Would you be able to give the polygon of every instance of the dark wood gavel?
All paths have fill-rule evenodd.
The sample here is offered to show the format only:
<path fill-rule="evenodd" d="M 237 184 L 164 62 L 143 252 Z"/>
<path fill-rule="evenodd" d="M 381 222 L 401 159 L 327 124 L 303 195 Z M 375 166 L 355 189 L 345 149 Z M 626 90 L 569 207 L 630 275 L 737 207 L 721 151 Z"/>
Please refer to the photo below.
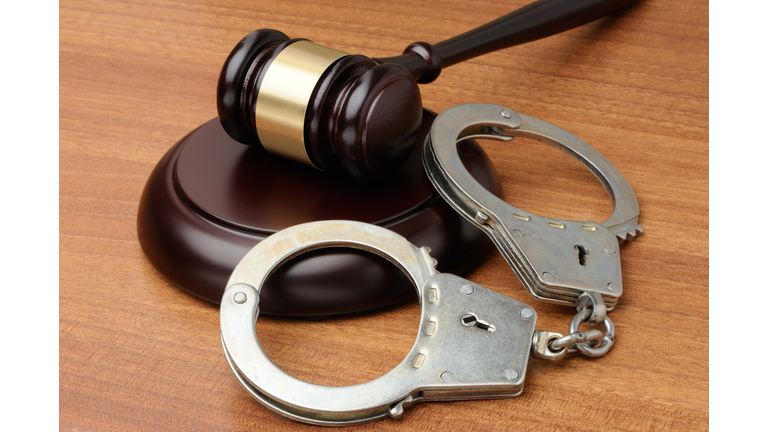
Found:
<path fill-rule="evenodd" d="M 291 39 L 279 31 L 267 29 L 254 31 L 241 40 L 226 59 L 218 81 L 217 100 L 218 113 L 222 126 L 231 137 L 244 144 L 261 145 L 270 152 L 328 171 L 344 171 L 358 178 L 380 177 L 400 168 L 415 147 L 422 119 L 422 104 L 418 83 L 426 84 L 435 80 L 444 68 L 484 54 L 543 38 L 586 24 L 624 7 L 634 0 L 540 0 L 473 30 L 434 45 L 423 42 L 411 43 L 400 56 L 373 60 L 361 55 L 352 55 L 316 44 L 304 39 Z"/>

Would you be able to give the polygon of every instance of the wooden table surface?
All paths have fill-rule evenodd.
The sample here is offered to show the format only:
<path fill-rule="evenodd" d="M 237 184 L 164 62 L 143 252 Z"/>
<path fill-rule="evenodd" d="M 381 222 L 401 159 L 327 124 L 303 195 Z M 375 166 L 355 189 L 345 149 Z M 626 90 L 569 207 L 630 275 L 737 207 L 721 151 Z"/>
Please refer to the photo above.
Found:
<path fill-rule="evenodd" d="M 161 156 L 182 136 L 216 115 L 215 88 L 220 67 L 234 44 L 255 28 L 273 28 L 348 52 L 377 57 L 397 54 L 412 41 L 438 42 L 518 8 L 527 1 L 337 1 L 333 2 L 202 0 L 62 0 L 60 8 L 60 428 L 65 431 L 187 430 L 308 430 L 314 427 L 287 420 L 265 409 L 241 387 L 227 365 L 220 344 L 218 307 L 187 294 L 164 279 L 144 257 L 136 236 L 137 205 L 147 177 Z M 401 420 L 387 419 L 355 428 L 362 430 L 699 430 L 709 428 L 708 279 L 709 275 L 708 92 L 708 2 L 701 0 L 641 0 L 618 14 L 560 35 L 488 55 L 446 69 L 436 82 L 422 87 L 424 106 L 438 112 L 459 103 L 492 102 L 561 126 L 593 145 L 619 168 L 638 195 L 645 234 L 621 247 L 624 294 L 610 316 L 617 326 L 616 346 L 604 359 L 573 356 L 557 364 L 531 359 L 524 393 L 515 399 L 421 404 L 409 408 Z M 257 327 L 264 349 L 278 365 L 297 377 L 320 384 L 345 385 L 368 381 L 392 369 L 407 354 L 417 334 L 419 306 L 414 302 L 370 313 L 315 322 L 263 317 Z M 505 200 L 530 212 L 568 219 L 605 220 L 611 212 L 610 200 L 595 177 L 564 154 L 538 143 L 507 144 L 482 142 L 502 177 Z M 537 328 L 565 332 L 574 309 L 538 302 L 529 296 L 499 253 L 494 251 L 464 277 L 533 306 L 540 316 Z"/>

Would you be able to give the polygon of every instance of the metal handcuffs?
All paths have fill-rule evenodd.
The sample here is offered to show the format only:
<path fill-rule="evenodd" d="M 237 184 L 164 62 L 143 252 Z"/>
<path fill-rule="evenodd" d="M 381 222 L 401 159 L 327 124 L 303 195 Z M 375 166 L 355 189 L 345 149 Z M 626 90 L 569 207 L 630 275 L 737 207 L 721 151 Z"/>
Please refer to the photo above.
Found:
<path fill-rule="evenodd" d="M 465 218 L 488 234 L 529 292 L 537 299 L 555 302 L 574 304 L 582 292 L 593 291 L 602 295 L 609 311 L 613 308 L 622 292 L 621 271 L 618 250 L 619 242 L 635 236 L 643 230 L 638 224 L 639 206 L 632 188 L 616 167 L 594 148 L 574 135 L 556 126 L 538 119 L 517 113 L 505 107 L 487 104 L 466 104 L 450 108 L 438 116 L 425 143 L 423 158 L 427 174 L 435 187 L 446 201 Z M 613 204 L 613 215 L 602 224 L 588 221 L 571 221 L 543 217 L 515 208 L 489 192 L 470 175 L 459 158 L 456 144 L 463 139 L 476 138 L 510 140 L 516 136 L 534 139 L 560 149 L 575 158 L 593 172 L 605 187 Z"/>
<path fill-rule="evenodd" d="M 497 105 L 470 104 L 453 107 L 438 116 L 425 143 L 424 164 L 431 181 L 447 202 L 491 238 L 530 293 L 537 299 L 575 305 L 578 311 L 566 335 L 535 329 L 537 316 L 532 307 L 457 276 L 438 272 L 428 247 L 417 248 L 400 235 L 381 227 L 353 221 L 323 221 L 298 225 L 279 232 L 262 241 L 245 256 L 232 273 L 221 301 L 220 317 L 222 342 L 226 358 L 238 380 L 254 397 L 271 410 L 298 421 L 320 425 L 353 425 L 388 417 L 400 418 L 405 408 L 416 402 L 506 398 L 522 393 L 529 356 L 553 360 L 576 351 L 595 358 L 604 355 L 613 345 L 614 326 L 605 313 L 614 308 L 622 290 L 618 243 L 643 231 L 637 222 L 639 207 L 632 189 L 616 167 L 585 142 L 556 126 Z M 395 369 L 368 383 L 345 387 L 331 387 L 311 384 L 290 376 L 271 362 L 259 345 L 255 330 L 260 291 L 269 275 L 288 260 L 311 250 L 340 246 L 361 249 L 382 256 L 402 270 L 415 285 L 421 308 L 419 333 L 409 354 Z M 545 218 L 514 208 L 488 192 L 462 166 L 455 145 L 465 138 L 486 138 L 508 140 L 515 136 L 529 137 L 560 148 L 587 166 L 605 185 L 614 206 L 613 215 L 603 224 Z M 579 332 L 579 324 L 588 320 L 605 324 L 605 333 L 595 330 Z"/>

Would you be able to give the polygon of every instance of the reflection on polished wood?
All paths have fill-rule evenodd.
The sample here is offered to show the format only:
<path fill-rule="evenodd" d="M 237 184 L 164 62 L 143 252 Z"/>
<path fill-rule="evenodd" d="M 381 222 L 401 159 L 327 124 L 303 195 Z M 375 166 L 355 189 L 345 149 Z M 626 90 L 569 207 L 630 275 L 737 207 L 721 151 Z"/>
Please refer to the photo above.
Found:
<path fill-rule="evenodd" d="M 272 28 L 340 50 L 375 57 L 394 56 L 413 40 L 438 42 L 522 6 L 526 1 L 476 3 L 451 0 L 424 3 L 362 1 L 321 4 L 299 1 L 253 3 L 216 0 L 183 2 L 128 0 L 122 2 L 67 0 L 60 2 L 60 424 L 62 430 L 308 430 L 312 428 L 272 414 L 243 390 L 229 369 L 220 346 L 218 309 L 169 284 L 144 257 L 136 237 L 136 212 L 141 191 L 155 163 L 179 138 L 216 115 L 215 92 L 219 68 L 235 43 L 254 28 Z M 584 430 L 705 429 L 708 422 L 708 3 L 700 0 L 641 1 L 621 13 L 564 34 L 492 54 L 446 69 L 436 82 L 421 87 L 425 107 L 439 112 L 459 103 L 482 102 L 500 104 L 556 124 L 592 144 L 619 168 L 637 193 L 645 235 L 621 248 L 625 292 L 611 316 L 617 327 L 616 347 L 604 359 L 569 358 L 559 364 L 530 360 L 526 388 L 520 397 L 508 400 L 420 404 L 407 409 L 402 419 L 377 421 L 359 429 L 412 430 L 533 430 Z M 258 324 L 259 338 L 276 363 L 298 378 L 327 385 L 346 385 L 371 380 L 397 365 L 415 340 L 419 309 L 413 302 L 370 313 L 316 322 L 264 317 Z M 511 143 L 483 142 L 503 181 L 505 200 L 526 211 L 559 218 L 605 220 L 611 204 L 596 178 L 566 155 L 537 143 L 516 140 Z M 528 295 L 500 254 L 494 252 L 464 277 L 535 307 L 539 316 L 538 328 L 564 333 L 574 309 L 538 302 Z"/>

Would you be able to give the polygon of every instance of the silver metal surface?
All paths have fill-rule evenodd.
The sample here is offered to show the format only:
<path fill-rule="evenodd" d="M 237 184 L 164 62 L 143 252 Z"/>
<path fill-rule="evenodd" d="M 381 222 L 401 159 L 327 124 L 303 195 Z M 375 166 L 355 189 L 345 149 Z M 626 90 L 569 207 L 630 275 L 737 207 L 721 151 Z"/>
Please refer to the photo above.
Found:
<path fill-rule="evenodd" d="M 536 316 L 529 306 L 454 275 L 438 273 L 426 249 L 413 246 L 405 238 L 383 228 L 357 222 L 341 221 L 326 221 L 300 225 L 279 232 L 265 239 L 247 254 L 234 270 L 222 299 L 220 313 L 223 349 L 237 380 L 258 400 L 270 409 L 295 420 L 320 425 L 347 425 L 363 423 L 386 417 L 399 417 L 409 405 L 417 402 L 500 398 L 517 396 L 522 392 Z M 416 286 L 421 308 L 420 330 L 413 347 L 401 364 L 376 380 L 348 387 L 329 387 L 310 384 L 288 375 L 269 360 L 259 344 L 255 331 L 258 309 L 259 293 L 267 277 L 282 264 L 303 252 L 321 248 L 341 246 L 367 250 L 388 259 L 404 271 Z M 522 310 L 529 310 L 532 316 L 523 320 Z M 245 302 L 238 303 L 240 293 L 244 294 Z"/>
<path fill-rule="evenodd" d="M 474 291 L 474 289 L 472 285 L 470 284 L 465 284 L 460 287 L 460 292 L 463 294 L 467 295 L 471 295 Z"/>
<path fill-rule="evenodd" d="M 556 361 L 562 359 L 568 351 L 563 349 L 559 350 L 552 350 L 550 346 L 552 342 L 563 337 L 563 334 L 547 331 L 537 330 L 533 333 L 531 348 L 531 356 L 535 358 Z"/>
<path fill-rule="evenodd" d="M 577 298 L 576 307 L 577 311 L 580 312 L 586 308 L 591 308 L 592 312 L 589 318 L 589 322 L 600 323 L 604 321 L 607 312 L 606 307 L 601 295 L 599 293 L 592 291 L 586 291 Z"/>
<path fill-rule="evenodd" d="M 247 299 L 247 296 L 242 292 L 238 292 L 233 296 L 233 301 L 234 299 L 235 303 L 240 304 L 244 303 Z"/>
<path fill-rule="evenodd" d="M 589 330 L 585 332 L 577 332 L 568 334 L 553 341 L 549 344 L 549 348 L 554 351 L 557 351 L 577 343 L 581 343 L 594 340 L 599 340 L 603 337 L 603 333 L 598 330 Z"/>
<path fill-rule="evenodd" d="M 571 345 L 586 356 L 595 358 L 604 356 L 613 346 L 615 338 L 615 326 L 607 315 L 602 323 L 605 327 L 605 332 L 598 347 L 594 347 L 586 343 L 578 343 Z M 592 313 L 591 309 L 583 309 L 574 316 L 569 326 L 569 331 L 571 334 L 579 332 L 579 326 L 583 323 L 589 320 Z"/>
<path fill-rule="evenodd" d="M 609 311 L 614 307 L 623 290 L 618 249 L 619 241 L 636 236 L 643 229 L 638 225 L 639 205 L 631 187 L 615 166 L 590 145 L 572 134 L 544 121 L 517 113 L 506 107 L 488 104 L 466 104 L 449 108 L 437 117 L 425 142 L 423 161 L 430 180 L 446 201 L 469 221 L 487 233 L 530 293 L 537 299 L 560 303 L 574 304 L 583 292 L 592 291 L 601 294 Z M 458 156 L 457 143 L 464 139 L 485 138 L 509 141 L 516 136 L 534 139 L 559 149 L 576 159 L 593 172 L 605 187 L 613 204 L 613 212 L 610 218 L 601 224 L 589 221 L 573 221 L 542 217 L 513 207 L 486 190 L 469 174 Z"/>

